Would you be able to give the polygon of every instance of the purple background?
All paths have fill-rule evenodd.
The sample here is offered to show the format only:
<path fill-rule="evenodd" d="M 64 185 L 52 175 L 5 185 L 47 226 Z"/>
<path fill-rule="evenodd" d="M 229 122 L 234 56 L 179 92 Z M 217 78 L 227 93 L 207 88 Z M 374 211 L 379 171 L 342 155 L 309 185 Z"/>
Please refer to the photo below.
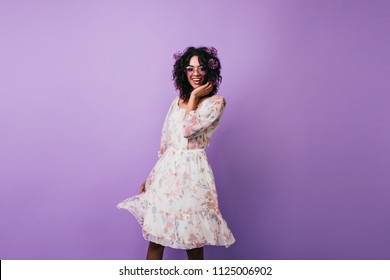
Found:
<path fill-rule="evenodd" d="M 145 259 L 147 245 L 135 219 L 129 212 L 115 208 L 117 203 L 136 193 L 156 161 L 162 124 L 170 103 L 176 95 L 171 78 L 174 52 L 189 46 L 216 46 L 221 57 L 223 81 L 219 93 L 226 98 L 227 106 L 219 127 L 207 152 L 214 171 L 222 213 L 238 241 L 229 248 L 207 247 L 205 253 L 207 259 L 390 259 L 390 95 L 390 22 L 390 5 L 388 1 L 179 1 L 126 1 L 122 0 L 30 1 L 9 0 L 0 2 L 0 171 L 0 259 Z M 186 259 L 185 252 L 167 248 L 164 255 L 168 259 Z"/>

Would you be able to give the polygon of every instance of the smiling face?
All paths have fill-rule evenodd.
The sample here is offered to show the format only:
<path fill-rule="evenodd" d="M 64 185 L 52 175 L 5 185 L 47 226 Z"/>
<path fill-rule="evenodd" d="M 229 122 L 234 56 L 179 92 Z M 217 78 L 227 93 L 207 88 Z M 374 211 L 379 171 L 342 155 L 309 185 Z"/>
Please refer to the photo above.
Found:
<path fill-rule="evenodd" d="M 188 81 L 192 87 L 194 89 L 204 84 L 205 83 L 205 79 L 206 73 L 205 68 L 201 65 L 199 63 L 198 56 L 194 56 L 190 58 L 189 64 L 186 68 L 186 72 Z"/>

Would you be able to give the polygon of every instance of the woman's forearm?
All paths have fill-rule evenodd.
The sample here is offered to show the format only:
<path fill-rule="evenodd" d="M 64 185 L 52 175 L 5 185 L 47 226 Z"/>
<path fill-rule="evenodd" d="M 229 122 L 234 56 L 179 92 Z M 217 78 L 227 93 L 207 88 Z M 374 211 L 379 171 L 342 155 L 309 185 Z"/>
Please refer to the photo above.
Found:
<path fill-rule="evenodd" d="M 191 111 L 195 110 L 197 107 L 199 100 L 199 99 L 195 94 L 191 94 L 190 98 L 187 105 L 186 111 L 184 117 Z"/>

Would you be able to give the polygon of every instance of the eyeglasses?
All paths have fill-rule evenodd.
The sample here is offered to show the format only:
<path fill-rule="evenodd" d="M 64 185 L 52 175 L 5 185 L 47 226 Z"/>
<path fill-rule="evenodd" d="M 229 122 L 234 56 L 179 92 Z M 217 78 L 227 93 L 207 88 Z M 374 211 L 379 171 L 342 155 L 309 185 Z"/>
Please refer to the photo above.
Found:
<path fill-rule="evenodd" d="M 200 65 L 202 66 L 200 66 L 196 68 L 198 73 L 201 75 L 205 75 L 206 74 L 206 70 L 204 66 Z M 192 75 L 194 73 L 195 69 L 195 67 L 191 66 L 187 66 L 185 70 L 188 75 Z"/>

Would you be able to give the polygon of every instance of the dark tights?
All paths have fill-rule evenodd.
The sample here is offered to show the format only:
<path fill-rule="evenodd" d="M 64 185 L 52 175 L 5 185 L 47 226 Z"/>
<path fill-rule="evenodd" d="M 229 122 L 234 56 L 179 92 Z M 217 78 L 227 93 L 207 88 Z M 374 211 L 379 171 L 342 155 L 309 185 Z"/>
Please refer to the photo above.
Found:
<path fill-rule="evenodd" d="M 204 260 L 204 252 L 203 247 L 199 247 L 201 248 L 196 248 L 188 250 L 186 250 L 187 254 L 189 260 Z"/>
<path fill-rule="evenodd" d="M 147 260 L 162 260 L 163 256 L 164 249 L 165 247 L 159 244 L 154 243 L 149 241 L 149 245 L 147 253 Z M 187 254 L 189 260 L 203 260 L 204 258 L 203 247 L 199 248 L 196 248 L 188 250 L 186 250 Z"/>

